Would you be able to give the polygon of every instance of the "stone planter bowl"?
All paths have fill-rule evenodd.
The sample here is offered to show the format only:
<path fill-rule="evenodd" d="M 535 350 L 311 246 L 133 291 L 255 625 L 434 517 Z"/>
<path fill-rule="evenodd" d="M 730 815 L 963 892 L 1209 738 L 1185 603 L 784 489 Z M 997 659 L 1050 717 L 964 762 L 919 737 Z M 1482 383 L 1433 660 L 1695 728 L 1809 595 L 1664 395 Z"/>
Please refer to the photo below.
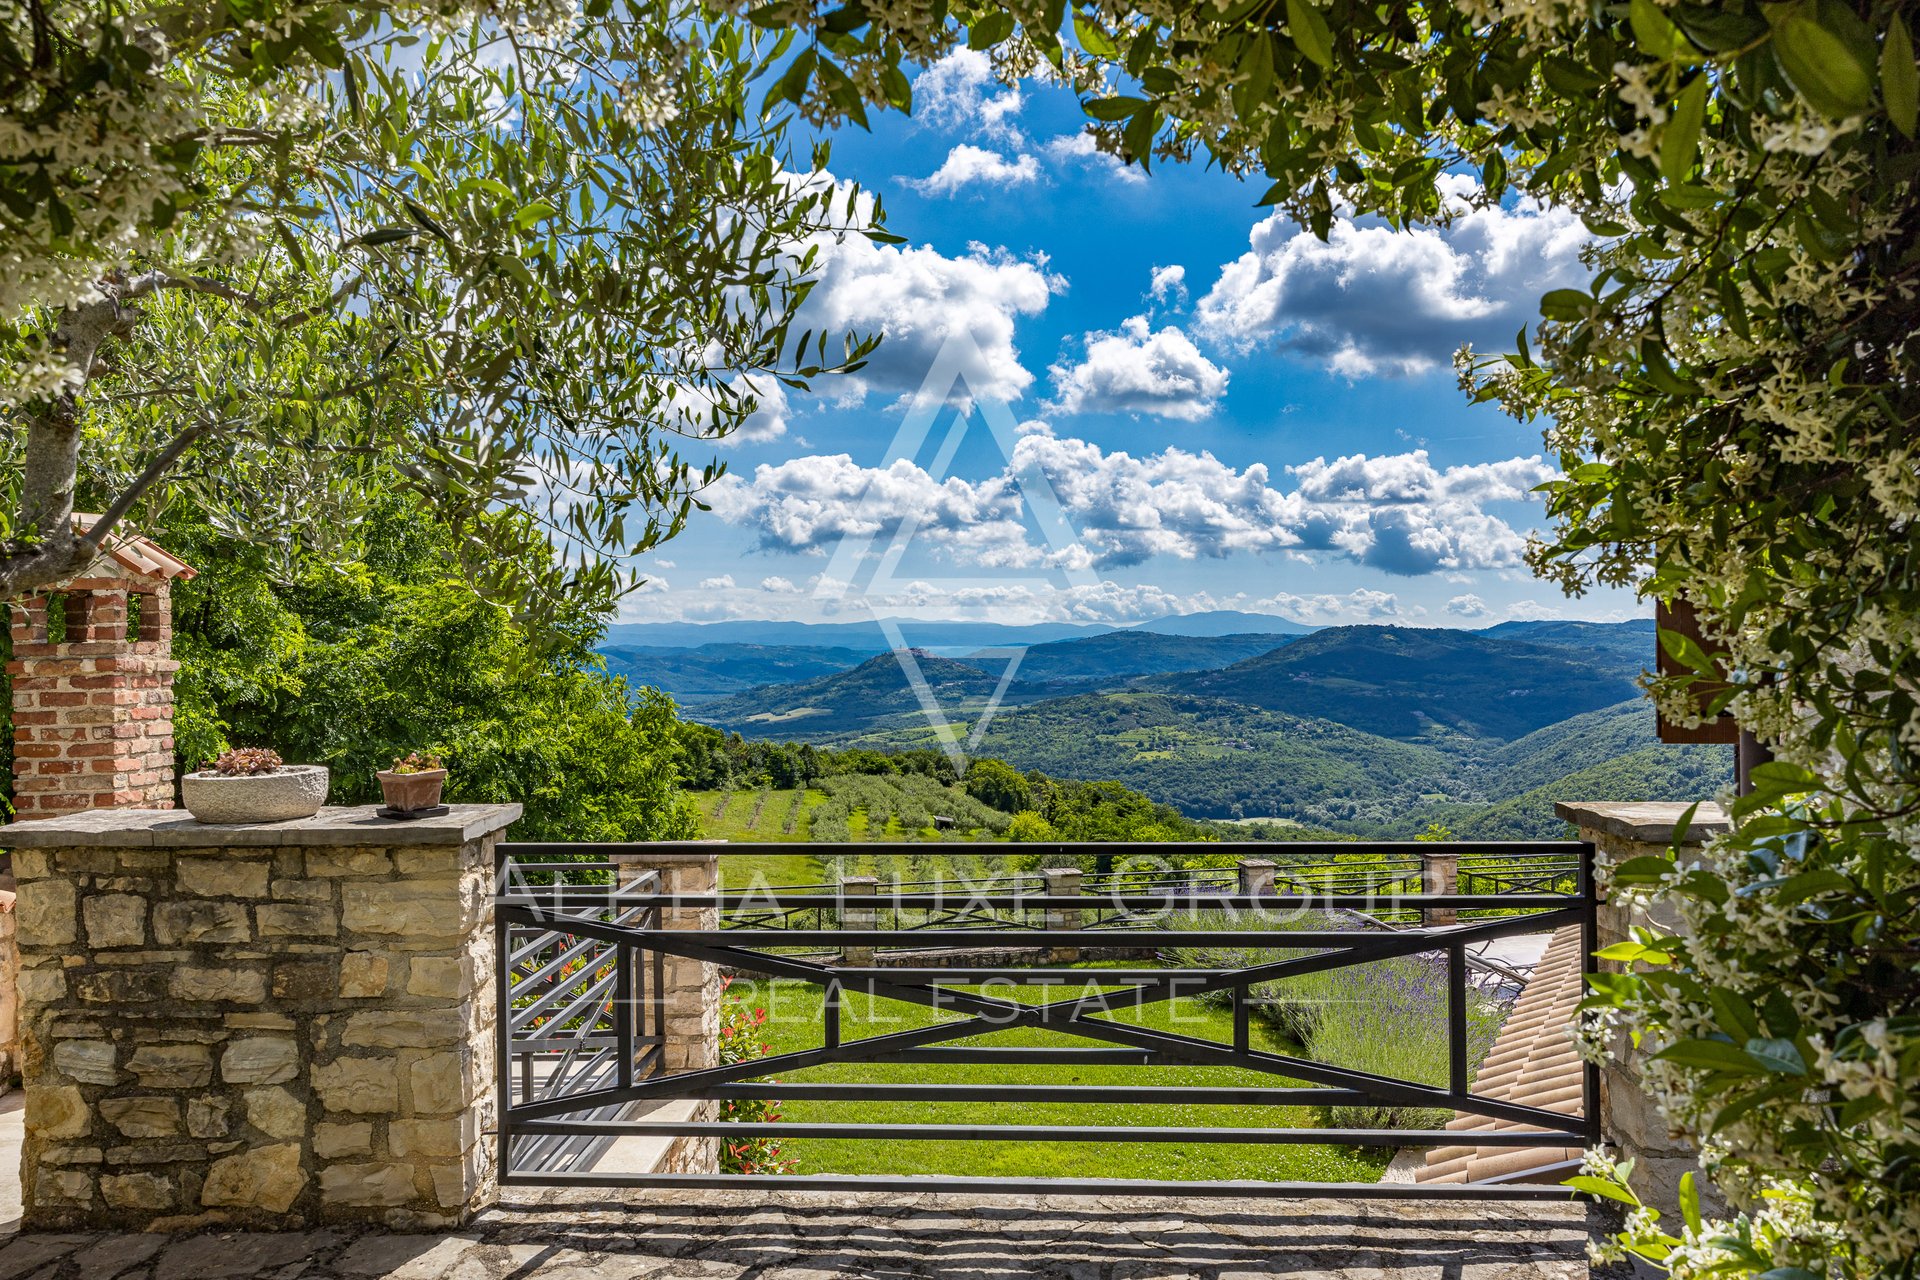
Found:
<path fill-rule="evenodd" d="M 329 786 L 329 769 L 315 765 L 284 765 L 271 774 L 227 776 L 207 771 L 186 774 L 181 781 L 184 805 L 199 822 L 219 824 L 286 821 L 314 816 L 324 804 Z"/>
<path fill-rule="evenodd" d="M 390 771 L 378 771 L 376 775 L 381 785 L 385 804 L 393 810 L 407 812 L 439 805 L 447 769 L 442 769 L 403 774 Z"/>

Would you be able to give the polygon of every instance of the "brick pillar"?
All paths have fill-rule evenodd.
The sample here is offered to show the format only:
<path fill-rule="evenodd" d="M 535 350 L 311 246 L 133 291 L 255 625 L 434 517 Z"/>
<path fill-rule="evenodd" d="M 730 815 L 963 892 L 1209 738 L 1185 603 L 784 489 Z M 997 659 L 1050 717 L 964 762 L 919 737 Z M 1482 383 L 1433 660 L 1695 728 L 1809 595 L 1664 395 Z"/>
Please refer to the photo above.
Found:
<path fill-rule="evenodd" d="M 15 735 L 15 807 L 21 821 L 96 808 L 121 807 L 172 808 L 174 803 L 173 678 L 179 664 L 171 659 L 170 589 L 166 580 L 128 577 L 91 577 L 74 580 L 50 593 L 26 597 L 11 605 L 13 723 Z M 138 631 L 128 634 L 130 596 L 138 598 Z"/>
<path fill-rule="evenodd" d="M 1631 1183 L 1644 1201 L 1659 1209 L 1669 1220 L 1678 1218 L 1678 1183 L 1684 1173 L 1693 1171 L 1710 1210 L 1717 1201 L 1712 1188 L 1699 1173 L 1696 1152 L 1671 1130 L 1642 1085 L 1644 1055 L 1623 1029 L 1616 1038 L 1600 1071 L 1602 1139 L 1622 1157 L 1636 1161 Z M 1597 865 L 1603 869 L 1639 856 L 1664 854 L 1671 845 L 1676 824 L 1688 806 L 1682 803 L 1556 803 L 1555 814 L 1578 828 L 1579 838 L 1595 844 Z M 1655 912 L 1604 899 L 1598 910 L 1597 939 L 1600 949 L 1629 939 L 1635 926 L 1671 934 L 1685 933 L 1683 922 L 1668 908 Z M 1682 841 L 1683 850 L 1696 849 L 1729 826 L 1717 805 L 1702 803 Z M 1603 970 L 1621 970 L 1618 962 L 1599 962 Z"/>
<path fill-rule="evenodd" d="M 27 1229 L 194 1229 L 219 1223 L 280 1230 L 343 1221 L 426 1229 L 459 1223 L 494 1201 L 495 1045 L 499 1007 L 493 968 L 494 838 L 521 813 L 518 805 L 473 805 L 409 823 L 377 819 L 369 808 L 325 809 L 312 820 L 206 827 L 179 813 L 144 808 L 89 812 L 0 828 L 16 866 L 25 1119 L 22 1178 Z"/>

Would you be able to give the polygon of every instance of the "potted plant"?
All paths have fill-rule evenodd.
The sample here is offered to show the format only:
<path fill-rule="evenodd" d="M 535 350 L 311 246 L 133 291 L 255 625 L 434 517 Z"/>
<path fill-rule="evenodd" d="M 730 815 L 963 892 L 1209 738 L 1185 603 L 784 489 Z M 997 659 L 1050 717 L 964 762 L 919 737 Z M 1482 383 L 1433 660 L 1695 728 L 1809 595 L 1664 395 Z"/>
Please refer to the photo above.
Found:
<path fill-rule="evenodd" d="M 329 785 L 329 771 L 325 766 L 286 764 L 275 751 L 265 748 L 230 749 L 198 771 L 186 774 L 180 782 L 184 805 L 199 822 L 220 824 L 286 821 L 313 816 L 324 805 Z"/>
<path fill-rule="evenodd" d="M 411 815 L 440 807 L 441 795 L 447 771 L 440 757 L 432 752 L 415 751 L 395 759 L 390 769 L 377 772 L 385 803 L 385 810 L 392 816 Z"/>

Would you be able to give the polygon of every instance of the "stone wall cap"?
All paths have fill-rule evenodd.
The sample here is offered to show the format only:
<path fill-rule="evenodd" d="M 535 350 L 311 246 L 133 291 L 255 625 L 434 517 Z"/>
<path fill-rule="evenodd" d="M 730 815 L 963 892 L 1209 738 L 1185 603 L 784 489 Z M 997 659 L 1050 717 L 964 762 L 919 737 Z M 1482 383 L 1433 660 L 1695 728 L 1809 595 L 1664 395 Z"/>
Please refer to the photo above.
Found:
<path fill-rule="evenodd" d="M 0 826 L 0 848 L 107 847 L 228 848 L 235 847 L 452 845 L 501 832 L 522 815 L 520 804 L 451 805 L 448 813 L 410 821 L 379 817 L 375 806 L 325 807 L 311 818 L 274 823 L 202 824 L 181 810 L 116 808 L 91 810 Z"/>
<path fill-rule="evenodd" d="M 1557 816 L 1585 831 L 1646 843 L 1667 844 L 1673 840 L 1676 826 L 1689 808 L 1685 802 L 1557 802 L 1554 807 Z M 1718 804 L 1708 802 L 1700 804 L 1686 833 L 1687 842 L 1701 842 L 1730 830 L 1731 825 Z"/>

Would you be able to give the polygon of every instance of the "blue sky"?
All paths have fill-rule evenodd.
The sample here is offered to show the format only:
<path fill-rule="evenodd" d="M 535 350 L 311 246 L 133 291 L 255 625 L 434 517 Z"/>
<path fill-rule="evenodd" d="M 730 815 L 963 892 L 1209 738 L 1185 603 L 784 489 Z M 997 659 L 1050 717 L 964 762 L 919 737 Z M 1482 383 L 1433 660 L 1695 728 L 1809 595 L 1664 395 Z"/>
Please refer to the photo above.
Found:
<path fill-rule="evenodd" d="M 1537 430 L 1464 400 L 1450 362 L 1460 343 L 1502 351 L 1547 289 L 1580 280 L 1578 223 L 1522 204 L 1472 212 L 1470 180 L 1458 179 L 1461 215 L 1450 228 L 1405 234 L 1343 221 L 1325 245 L 1254 205 L 1265 181 L 1244 182 L 1197 164 L 1139 173 L 1091 150 L 1071 94 L 1040 84 L 1009 90 L 990 81 L 984 57 L 961 52 L 919 76 L 914 117 L 876 115 L 872 133 L 844 129 L 833 135 L 833 178 L 879 194 L 900 247 L 852 237 L 822 245 L 827 267 L 802 323 L 885 333 L 874 363 L 851 377 L 820 379 L 810 393 L 772 390 L 749 428 L 719 451 L 731 470 L 684 534 L 639 564 L 652 580 L 622 608 L 623 620 L 818 619 L 894 615 L 1119 623 L 1214 607 L 1277 613 L 1315 624 L 1362 621 L 1475 626 L 1521 617 L 1626 617 L 1642 612 L 1625 592 L 1569 601 L 1528 575 L 1518 552 L 1542 513 L 1528 489 L 1553 473 Z"/>

